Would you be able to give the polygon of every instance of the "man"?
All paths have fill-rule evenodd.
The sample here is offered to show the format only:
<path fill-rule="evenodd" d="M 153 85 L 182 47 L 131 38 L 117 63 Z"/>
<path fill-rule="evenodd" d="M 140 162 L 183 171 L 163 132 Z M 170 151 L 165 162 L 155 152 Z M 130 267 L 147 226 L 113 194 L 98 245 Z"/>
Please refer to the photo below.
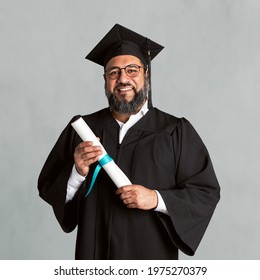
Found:
<path fill-rule="evenodd" d="M 204 234 L 219 199 L 219 187 L 208 152 L 202 141 L 190 123 L 185 118 L 177 118 L 153 107 L 151 102 L 150 75 L 150 61 L 162 50 L 162 46 L 122 26 L 116 24 L 86 58 L 104 67 L 105 91 L 110 107 L 82 117 L 100 140 L 108 153 L 133 183 L 118 189 L 102 169 L 98 175 L 91 191 L 86 197 L 98 159 L 102 152 L 100 146 L 94 146 L 92 142 L 83 142 L 71 126 L 78 116 L 73 118 L 62 133 L 50 154 L 39 176 L 38 187 L 40 196 L 52 206 L 57 219 L 65 232 L 69 232 L 78 227 L 76 247 L 76 259 L 178 259 L 178 249 L 189 255 L 194 254 Z"/>

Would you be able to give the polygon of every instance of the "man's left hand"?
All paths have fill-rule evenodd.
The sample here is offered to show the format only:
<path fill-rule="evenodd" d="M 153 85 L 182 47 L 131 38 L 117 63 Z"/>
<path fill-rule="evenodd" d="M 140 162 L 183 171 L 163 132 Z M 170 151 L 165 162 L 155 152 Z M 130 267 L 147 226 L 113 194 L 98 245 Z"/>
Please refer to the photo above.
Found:
<path fill-rule="evenodd" d="M 158 203 L 158 199 L 157 194 L 155 190 L 152 190 L 140 185 L 128 185 L 120 188 L 116 191 L 116 194 L 120 196 L 120 198 L 123 202 L 128 208 L 136 208 L 144 210 L 148 210 L 156 208 Z"/>

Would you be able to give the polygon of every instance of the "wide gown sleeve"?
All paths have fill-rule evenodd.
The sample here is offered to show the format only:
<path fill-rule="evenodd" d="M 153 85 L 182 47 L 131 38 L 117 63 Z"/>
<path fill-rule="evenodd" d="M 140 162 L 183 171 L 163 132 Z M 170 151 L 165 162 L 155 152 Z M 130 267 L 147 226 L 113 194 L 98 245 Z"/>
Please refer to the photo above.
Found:
<path fill-rule="evenodd" d="M 74 162 L 73 155 L 75 146 L 80 142 L 79 138 L 73 129 L 70 124 L 78 117 L 74 117 L 63 131 L 57 141 L 50 153 L 42 169 L 38 179 L 38 188 L 40 197 L 52 206 L 56 217 L 61 226 L 65 232 L 71 232 L 77 225 L 79 195 L 80 189 L 73 200 L 65 204 L 67 188 L 67 184 Z"/>
<path fill-rule="evenodd" d="M 167 190 L 160 190 L 160 193 L 166 205 L 169 215 L 158 214 L 165 227 L 176 246 L 188 255 L 193 255 L 195 252 L 205 232 L 220 196 L 220 189 L 212 164 L 208 151 L 197 133 L 190 123 L 186 119 L 182 119 L 172 135 L 173 144 L 176 160 L 176 168 L 175 173 L 176 181 L 176 185 Z"/>

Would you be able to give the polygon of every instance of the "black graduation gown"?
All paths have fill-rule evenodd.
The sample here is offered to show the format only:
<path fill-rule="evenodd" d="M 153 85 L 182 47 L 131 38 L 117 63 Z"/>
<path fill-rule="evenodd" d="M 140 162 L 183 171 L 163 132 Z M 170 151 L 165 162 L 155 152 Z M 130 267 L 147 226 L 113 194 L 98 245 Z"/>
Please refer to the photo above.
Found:
<path fill-rule="evenodd" d="M 150 210 L 128 209 L 115 193 L 117 188 L 105 172 L 101 170 L 90 194 L 84 198 L 90 184 L 95 164 L 91 168 L 90 172 L 72 201 L 65 204 L 67 184 L 73 164 L 73 154 L 75 146 L 79 144 L 81 140 L 70 124 L 78 117 L 73 118 L 62 133 L 46 161 L 38 180 L 39 195 L 52 206 L 57 219 L 65 232 L 70 232 L 78 226 L 76 246 L 76 259 L 178 259 L 178 249 L 189 255 L 193 255 L 199 244 L 207 227 L 219 198 L 220 190 L 208 152 L 202 141 L 190 123 L 185 118 L 177 118 L 154 108 L 150 109 L 147 114 L 128 131 L 121 145 L 118 144 L 119 126 L 107 108 L 95 113 L 83 117 L 94 132 L 100 139 L 106 150 L 132 182 L 159 191 L 166 205 L 169 215 Z"/>

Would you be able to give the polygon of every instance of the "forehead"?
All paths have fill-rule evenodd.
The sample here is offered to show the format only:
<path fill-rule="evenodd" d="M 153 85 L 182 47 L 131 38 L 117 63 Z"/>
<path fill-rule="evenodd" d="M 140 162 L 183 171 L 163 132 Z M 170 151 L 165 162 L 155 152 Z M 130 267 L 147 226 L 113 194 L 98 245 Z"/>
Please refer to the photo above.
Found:
<path fill-rule="evenodd" d="M 106 65 L 105 69 L 109 69 L 108 68 L 117 66 L 120 67 L 125 67 L 126 65 L 133 64 L 142 65 L 142 63 L 139 58 L 136 57 L 131 55 L 118 55 L 120 56 L 116 56 L 110 59 Z"/>

